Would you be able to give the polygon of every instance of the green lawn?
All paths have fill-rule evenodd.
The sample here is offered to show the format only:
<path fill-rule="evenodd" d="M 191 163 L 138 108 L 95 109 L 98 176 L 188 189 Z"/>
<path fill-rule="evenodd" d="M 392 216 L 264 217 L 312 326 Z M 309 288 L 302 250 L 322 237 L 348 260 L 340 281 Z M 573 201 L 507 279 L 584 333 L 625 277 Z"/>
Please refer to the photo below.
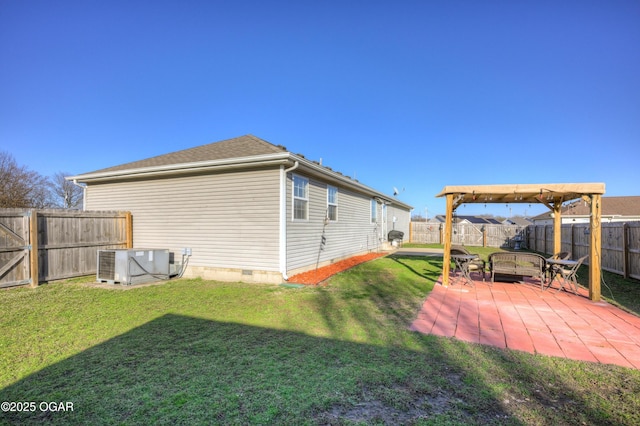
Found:
<path fill-rule="evenodd" d="M 343 424 L 583 424 L 640 425 L 640 372 L 620 367 L 586 363 L 497 349 L 411 332 L 406 330 L 441 272 L 441 258 L 386 258 L 363 264 L 332 278 L 326 287 L 302 288 L 182 279 L 158 285 L 123 290 L 92 288 L 79 280 L 48 284 L 37 288 L 0 291 L 0 401 L 35 402 L 35 412 L 0 412 L 0 423 L 109 424 Z M 73 402 L 73 412 L 40 411 L 40 402 Z"/>

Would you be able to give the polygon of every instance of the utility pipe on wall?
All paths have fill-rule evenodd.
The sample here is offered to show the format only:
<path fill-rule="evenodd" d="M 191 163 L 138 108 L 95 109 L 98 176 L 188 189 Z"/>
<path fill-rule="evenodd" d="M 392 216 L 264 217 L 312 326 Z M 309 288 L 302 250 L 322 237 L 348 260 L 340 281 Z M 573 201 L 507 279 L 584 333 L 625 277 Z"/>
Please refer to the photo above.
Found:
<path fill-rule="evenodd" d="M 76 186 L 82 188 L 83 192 L 83 204 L 82 211 L 86 211 L 86 189 L 87 189 L 86 185 L 82 185 L 77 182 L 77 179 L 73 179 L 71 182 Z"/>
<path fill-rule="evenodd" d="M 279 243 L 279 268 L 284 280 L 288 280 L 287 271 L 287 247 L 286 243 L 287 239 L 287 234 L 286 230 L 287 224 L 287 211 L 286 207 L 287 203 L 286 190 L 286 179 L 287 173 L 291 172 L 299 167 L 299 162 L 295 161 L 294 165 L 288 169 L 284 169 L 284 166 L 280 166 L 280 220 Z"/>

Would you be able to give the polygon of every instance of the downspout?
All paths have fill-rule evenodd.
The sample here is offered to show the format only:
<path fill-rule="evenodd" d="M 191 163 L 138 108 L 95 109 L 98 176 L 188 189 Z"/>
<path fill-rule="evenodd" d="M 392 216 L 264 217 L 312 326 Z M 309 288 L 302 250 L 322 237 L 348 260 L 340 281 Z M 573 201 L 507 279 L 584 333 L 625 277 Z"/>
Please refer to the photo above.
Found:
<path fill-rule="evenodd" d="M 287 203 L 286 180 L 287 173 L 299 168 L 299 161 L 295 161 L 294 165 L 288 169 L 284 169 L 284 165 L 280 166 L 280 209 L 279 254 L 279 268 L 284 280 L 288 280 L 287 271 L 287 234 L 286 230 L 287 220 L 287 211 L 286 207 Z"/>
<path fill-rule="evenodd" d="M 85 211 L 86 211 L 86 185 L 82 185 L 78 184 L 76 179 L 73 179 L 72 182 L 75 185 L 83 189 L 83 205 L 82 210 Z"/>

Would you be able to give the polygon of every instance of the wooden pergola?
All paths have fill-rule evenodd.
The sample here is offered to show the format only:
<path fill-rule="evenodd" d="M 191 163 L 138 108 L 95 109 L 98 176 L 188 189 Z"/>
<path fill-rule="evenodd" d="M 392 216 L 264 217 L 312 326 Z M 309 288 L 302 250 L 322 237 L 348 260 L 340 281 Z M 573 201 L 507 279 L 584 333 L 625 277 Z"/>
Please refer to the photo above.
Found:
<path fill-rule="evenodd" d="M 592 301 L 599 301 L 601 296 L 600 286 L 601 266 L 601 198 L 605 191 L 605 183 L 568 183 L 564 184 L 522 184 L 447 186 L 435 197 L 446 197 L 446 218 L 444 238 L 443 279 L 442 285 L 449 286 L 450 256 L 453 212 L 462 204 L 471 203 L 542 203 L 552 211 L 554 230 L 554 253 L 561 252 L 561 207 L 564 202 L 582 198 L 590 204 L 589 297 Z"/>

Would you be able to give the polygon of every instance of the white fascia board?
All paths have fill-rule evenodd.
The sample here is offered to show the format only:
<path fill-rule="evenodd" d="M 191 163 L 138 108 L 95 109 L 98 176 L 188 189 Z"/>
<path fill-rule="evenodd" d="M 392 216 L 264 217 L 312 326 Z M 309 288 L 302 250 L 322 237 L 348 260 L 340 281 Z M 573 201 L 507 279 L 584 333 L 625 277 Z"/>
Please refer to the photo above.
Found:
<path fill-rule="evenodd" d="M 215 170 L 220 170 L 237 169 L 247 167 L 278 165 L 287 164 L 290 160 L 290 153 L 285 152 L 284 153 L 257 155 L 258 156 L 245 157 L 176 164 L 110 171 L 84 174 L 66 177 L 66 180 L 75 181 L 84 183 L 89 182 L 96 182 L 120 179 L 126 179 L 144 177 L 152 177 Z"/>
<path fill-rule="evenodd" d="M 409 210 L 413 210 L 413 207 L 394 198 L 361 183 L 346 176 L 331 170 L 324 166 L 294 154 L 292 154 L 292 159 L 300 162 L 300 168 L 308 172 L 328 178 L 328 180 L 340 183 L 344 186 L 352 188 L 358 191 L 379 199 L 386 203 L 400 206 Z"/>

